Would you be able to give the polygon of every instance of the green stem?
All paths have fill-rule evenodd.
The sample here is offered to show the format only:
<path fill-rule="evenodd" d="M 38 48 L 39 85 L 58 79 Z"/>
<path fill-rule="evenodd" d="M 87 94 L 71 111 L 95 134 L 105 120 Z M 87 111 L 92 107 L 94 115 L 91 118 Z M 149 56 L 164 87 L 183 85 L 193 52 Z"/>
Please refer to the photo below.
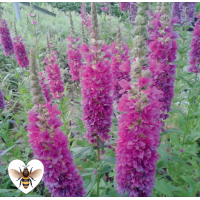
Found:
<path fill-rule="evenodd" d="M 100 175 L 97 175 L 97 197 L 99 197 L 99 187 L 100 179 Z M 101 161 L 100 160 L 100 149 L 98 146 L 97 153 L 97 162 Z"/>
<path fill-rule="evenodd" d="M 64 117 L 64 115 L 62 103 L 62 99 L 63 98 L 59 99 L 60 105 L 60 109 L 62 113 L 61 116 L 63 123 L 65 123 L 64 120 L 65 122 Z"/>
<path fill-rule="evenodd" d="M 182 149 L 184 145 L 187 132 L 186 128 L 187 130 L 187 128 L 189 116 L 191 107 L 191 102 L 188 109 L 187 119 L 186 117 L 185 131 L 183 139 L 182 147 Z M 197 73 L 195 77 L 195 82 L 194 86 L 197 86 L 196 85 L 197 77 Z M 192 88 L 192 92 L 193 94 L 193 90 Z M 196 87 L 194 87 L 194 88 L 195 88 Z M 189 103 L 189 100 L 188 101 Z"/>

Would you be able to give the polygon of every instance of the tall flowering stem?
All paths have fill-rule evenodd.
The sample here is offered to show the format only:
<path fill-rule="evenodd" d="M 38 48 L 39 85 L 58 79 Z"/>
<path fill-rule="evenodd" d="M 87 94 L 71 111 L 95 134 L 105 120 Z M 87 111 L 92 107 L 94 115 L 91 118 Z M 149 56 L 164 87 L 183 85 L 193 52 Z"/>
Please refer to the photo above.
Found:
<path fill-rule="evenodd" d="M 46 99 L 44 95 L 44 92 L 41 85 L 39 84 L 41 80 L 41 78 L 39 74 L 39 71 L 36 59 L 36 55 L 34 50 L 32 47 L 30 50 L 30 63 L 29 67 L 30 75 L 30 81 L 32 97 L 32 100 L 34 104 L 42 104 L 46 103 Z"/>
<path fill-rule="evenodd" d="M 148 36 L 147 27 L 148 19 L 147 10 L 149 10 L 149 3 L 138 2 L 138 12 L 135 21 L 136 25 L 134 31 L 135 36 L 133 40 L 134 45 L 133 52 L 134 59 L 132 65 L 131 76 L 138 82 L 132 83 L 128 82 L 125 80 L 121 80 L 120 84 L 125 92 L 118 103 L 118 108 L 121 113 L 118 123 L 118 130 L 119 128 L 116 152 L 117 161 L 115 169 L 116 171 L 117 190 L 122 196 L 126 191 L 130 197 L 140 197 L 151 196 L 154 185 L 156 169 L 156 163 L 159 157 L 157 152 L 159 141 L 159 133 L 161 128 L 160 109 L 161 105 L 158 99 L 161 94 L 161 92 L 154 87 L 151 87 L 150 72 L 147 68 L 149 61 L 147 56 L 148 54 L 147 42 Z"/>
<path fill-rule="evenodd" d="M 57 62 L 57 58 L 56 56 L 57 52 L 55 51 L 52 52 L 52 54 L 49 54 L 50 51 L 48 47 L 49 47 L 49 44 L 47 39 L 47 46 L 48 52 L 47 50 L 47 55 L 44 60 L 44 61 L 46 64 L 45 68 L 46 68 L 47 79 L 49 83 L 49 87 L 54 99 L 61 99 L 61 98 L 64 94 L 63 95 L 64 89 L 64 82 L 62 81 L 61 74 L 60 70 L 59 65 Z M 48 39 L 48 36 L 47 37 Z"/>
<path fill-rule="evenodd" d="M 112 90 L 112 80 L 111 67 L 109 62 L 107 58 L 111 57 L 111 52 L 110 47 L 105 44 L 100 40 L 98 26 L 96 8 L 96 4 L 92 2 L 92 11 L 91 9 L 92 23 L 91 46 L 87 46 L 86 44 L 82 44 L 81 49 L 81 53 L 86 63 L 82 68 L 81 73 L 82 78 L 81 83 L 82 88 L 81 90 L 82 96 L 83 120 L 86 124 L 87 132 L 85 136 L 90 143 L 94 143 L 98 145 L 98 139 L 102 140 L 103 143 L 111 137 L 108 134 L 110 130 L 111 124 L 111 118 L 113 111 L 112 105 L 113 99 L 111 94 Z"/>
<path fill-rule="evenodd" d="M 137 2 L 131 2 L 130 5 L 130 19 L 131 23 L 134 23 L 136 15 L 137 15 L 137 11 L 138 7 L 137 6 Z"/>
<path fill-rule="evenodd" d="M 1 88 L 0 89 L 0 109 L 5 109 L 5 103 L 3 94 Z"/>
<path fill-rule="evenodd" d="M 82 22 L 85 26 L 85 28 L 88 27 L 89 29 L 90 34 L 92 31 L 91 27 L 92 25 L 91 18 L 87 12 L 86 11 L 86 7 L 85 3 L 82 3 L 81 8 L 81 14 Z"/>
<path fill-rule="evenodd" d="M 118 28 L 117 35 L 117 43 L 116 45 L 114 41 L 112 45 L 113 51 L 113 55 L 111 59 L 112 63 L 111 67 L 113 76 L 113 86 L 114 100 L 118 101 L 121 97 L 124 92 L 122 89 L 122 88 L 119 83 L 122 79 L 124 79 L 128 82 L 132 81 L 131 80 L 130 75 L 130 69 L 131 71 L 130 64 L 129 56 L 130 50 L 128 46 L 128 45 L 123 44 L 122 41 L 121 33 L 120 28 Z"/>
<path fill-rule="evenodd" d="M 197 74 L 200 72 L 200 55 L 199 57 L 200 49 L 200 19 L 199 21 L 200 17 L 200 12 L 197 16 L 198 19 L 195 24 L 194 31 L 192 35 L 193 37 L 191 43 L 191 49 L 189 54 L 190 58 L 190 65 L 191 65 L 189 69 L 189 71 Z"/>
<path fill-rule="evenodd" d="M 130 8 L 130 2 L 120 2 L 120 10 L 124 11 L 128 11 Z"/>
<path fill-rule="evenodd" d="M 73 82 L 77 80 L 78 81 L 80 81 L 80 73 L 81 67 L 83 64 L 81 60 L 82 59 L 79 48 L 79 43 L 78 45 L 79 38 L 76 38 L 75 40 L 74 36 L 75 36 L 73 23 L 71 15 L 71 12 L 69 12 L 70 20 L 71 31 L 70 36 L 67 37 L 67 40 L 71 43 L 68 46 L 69 50 L 67 51 L 69 63 L 68 64 L 70 68 L 70 73 L 72 77 L 72 80 Z"/>
<path fill-rule="evenodd" d="M 36 159 L 38 159 L 43 163 L 44 167 L 44 173 L 43 180 L 45 184 L 52 196 L 57 197 L 81 197 L 85 196 L 87 192 L 85 190 L 83 186 L 83 180 L 77 169 L 73 160 L 73 156 L 68 148 L 68 144 L 69 142 L 66 135 L 61 131 L 59 127 L 63 125 L 61 121 L 57 116 L 61 114 L 61 111 L 57 110 L 57 105 L 52 106 L 51 102 L 42 105 L 36 104 L 33 108 L 28 114 L 29 123 L 27 127 L 29 134 L 29 141 L 33 150 Z"/>
<path fill-rule="evenodd" d="M 177 22 L 178 18 L 171 18 L 170 11 L 168 3 L 163 3 L 161 8 L 161 12 L 156 13 L 155 17 L 150 23 L 149 31 L 151 40 L 153 40 L 149 43 L 150 51 L 150 68 L 149 68 L 152 73 L 152 84 L 159 90 L 163 92 L 163 96 L 159 100 L 162 104 L 162 112 L 161 116 L 164 120 L 170 116 L 167 113 L 171 111 L 171 104 L 174 97 L 174 85 L 176 70 L 177 65 L 174 63 L 176 58 L 178 46 L 176 40 L 174 40 L 178 38 L 178 34 L 173 30 L 173 25 Z"/>
<path fill-rule="evenodd" d="M 13 54 L 14 54 L 14 49 L 10 33 L 9 28 L 8 28 L 6 20 L 5 20 L 1 18 L 0 19 L 0 36 L 1 44 L 3 48 L 4 54 L 5 56 L 9 56 Z"/>
<path fill-rule="evenodd" d="M 29 65 L 29 60 L 27 54 L 27 50 L 26 52 L 25 46 L 23 42 L 22 36 L 20 35 L 18 36 L 15 23 L 14 22 L 15 38 L 13 38 L 14 51 L 15 53 L 18 65 L 23 68 L 27 68 Z"/>

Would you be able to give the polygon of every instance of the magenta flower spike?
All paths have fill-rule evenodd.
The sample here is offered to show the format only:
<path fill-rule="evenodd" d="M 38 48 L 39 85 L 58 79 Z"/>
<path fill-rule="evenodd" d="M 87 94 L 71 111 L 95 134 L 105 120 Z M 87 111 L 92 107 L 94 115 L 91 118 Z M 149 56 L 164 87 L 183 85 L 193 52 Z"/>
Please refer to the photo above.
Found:
<path fill-rule="evenodd" d="M 4 54 L 5 56 L 9 56 L 13 54 L 14 54 L 14 49 L 10 33 L 9 28 L 8 28 L 6 20 L 2 19 L 0 19 L 0 34 L 1 44 L 3 48 Z"/>
<path fill-rule="evenodd" d="M 41 78 L 40 83 L 42 87 L 44 94 L 45 97 L 48 103 L 49 102 L 51 101 L 51 98 L 48 86 L 45 82 L 45 78 L 42 72 L 39 73 Z"/>
<path fill-rule="evenodd" d="M 117 44 L 116 46 L 114 41 L 112 45 L 113 51 L 113 55 L 111 59 L 112 63 L 111 66 L 113 78 L 113 88 L 114 100 L 118 101 L 121 97 L 123 95 L 122 88 L 119 83 L 119 81 L 121 81 L 123 79 L 129 82 L 131 81 L 130 74 L 131 69 L 130 66 L 129 54 L 130 50 L 128 46 L 129 45 L 122 44 L 122 40 L 120 28 L 118 28 L 117 37 Z"/>
<path fill-rule="evenodd" d="M 111 48 L 102 42 L 99 38 L 98 26 L 96 9 L 96 5 L 93 1 L 91 11 L 92 23 L 91 46 L 87 46 L 84 42 L 80 49 L 82 56 L 86 63 L 81 70 L 81 78 L 82 76 L 81 84 L 82 88 L 81 90 L 82 96 L 83 120 L 85 123 L 87 130 L 85 137 L 88 139 L 89 143 L 98 143 L 99 138 L 103 143 L 111 137 L 108 134 L 110 130 L 111 124 L 111 117 L 113 113 L 113 109 L 112 105 L 113 101 L 112 93 L 112 79 L 111 66 L 107 58 L 111 58 Z"/>
<path fill-rule="evenodd" d="M 0 109 L 5 109 L 5 103 L 3 94 L 1 88 L 0 89 Z"/>
<path fill-rule="evenodd" d="M 73 23 L 71 13 L 69 10 L 70 24 L 71 31 L 70 36 L 67 37 L 67 40 L 71 43 L 68 45 L 68 49 L 69 48 L 67 52 L 68 56 L 69 63 L 68 64 L 70 68 L 70 74 L 72 77 L 72 81 L 80 81 L 80 73 L 81 67 L 83 64 L 81 60 L 82 58 L 80 52 L 80 46 L 78 44 L 79 38 L 74 38 L 75 36 Z M 84 34 L 84 30 L 82 28 L 82 34 Z M 83 36 L 83 41 L 84 39 L 84 35 Z"/>
<path fill-rule="evenodd" d="M 81 8 L 81 14 L 82 22 L 85 26 L 85 28 L 88 27 L 89 29 L 90 34 L 92 32 L 91 25 L 92 27 L 91 18 L 88 13 L 86 13 L 85 3 L 82 3 Z"/>
<path fill-rule="evenodd" d="M 116 174 L 117 190 L 122 196 L 126 191 L 129 197 L 148 197 L 152 195 L 152 191 L 154 187 L 156 168 L 156 163 L 159 158 L 157 151 L 159 143 L 159 134 L 162 126 L 160 114 L 161 103 L 157 100 L 162 96 L 162 92 L 158 90 L 153 86 L 151 84 L 151 74 L 147 67 L 149 61 L 147 55 L 149 54 L 147 45 L 148 34 L 147 29 L 148 17 L 147 12 L 149 9 L 149 3 L 138 2 L 138 11 L 140 11 L 137 15 L 135 20 L 136 26 L 134 27 L 135 31 L 135 35 L 133 42 L 135 45 L 132 52 L 134 57 L 131 69 L 131 75 L 137 82 L 130 83 L 124 79 L 118 82 L 126 93 L 123 94 L 119 101 L 118 106 L 119 111 L 121 112 L 118 123 L 118 129 L 119 129 L 117 142 L 116 155 L 117 160 L 115 168 Z M 142 25 L 142 33 L 140 30 Z"/>
<path fill-rule="evenodd" d="M 177 65 L 174 63 L 176 58 L 178 48 L 177 43 L 175 39 L 179 37 L 177 33 L 173 29 L 173 25 L 178 21 L 178 17 L 172 18 L 171 20 L 170 14 L 170 10 L 166 13 L 162 13 L 165 9 L 166 12 L 168 6 L 163 3 L 161 9 L 161 13 L 160 13 L 156 13 L 155 17 L 150 23 L 150 28 L 149 30 L 151 41 L 149 44 L 150 52 L 150 66 L 149 68 L 152 74 L 152 84 L 159 90 L 163 92 L 163 96 L 159 100 L 162 104 L 162 113 L 161 115 L 164 120 L 170 116 L 167 113 L 171 111 L 171 104 L 174 97 L 174 85 L 176 69 Z"/>
<path fill-rule="evenodd" d="M 49 46 L 48 35 L 47 38 L 47 47 L 48 51 L 46 57 L 45 56 L 44 61 L 46 64 L 45 68 L 46 68 L 47 79 L 49 84 L 49 87 L 54 99 L 62 99 L 60 98 L 65 95 L 63 93 L 64 91 L 64 83 L 62 80 L 61 74 L 60 70 L 59 65 L 57 62 L 57 58 L 56 56 L 57 52 L 55 51 L 54 50 L 51 54 L 49 48 Z"/>
<path fill-rule="evenodd" d="M 77 169 L 73 160 L 73 156 L 68 147 L 69 142 L 66 135 L 58 128 L 64 124 L 61 121 L 58 117 L 61 113 L 61 111 L 57 110 L 57 105 L 52 106 L 51 101 L 46 104 L 40 105 L 38 104 L 34 106 L 32 110 L 28 112 L 29 123 L 27 126 L 29 137 L 29 141 L 34 153 L 35 158 L 39 160 L 43 163 L 44 167 L 44 171 L 43 180 L 46 186 L 53 197 L 81 197 L 85 196 L 87 192 L 85 190 L 83 186 L 83 180 Z"/>
<path fill-rule="evenodd" d="M 193 37 L 191 43 L 191 49 L 189 54 L 190 58 L 190 62 L 189 60 L 191 67 L 190 65 L 189 72 L 192 72 L 198 74 L 200 71 L 200 66 L 199 68 L 200 62 L 200 55 L 199 57 L 200 51 L 200 12 L 197 16 L 198 19 L 195 24 L 194 31 L 192 35 Z"/>

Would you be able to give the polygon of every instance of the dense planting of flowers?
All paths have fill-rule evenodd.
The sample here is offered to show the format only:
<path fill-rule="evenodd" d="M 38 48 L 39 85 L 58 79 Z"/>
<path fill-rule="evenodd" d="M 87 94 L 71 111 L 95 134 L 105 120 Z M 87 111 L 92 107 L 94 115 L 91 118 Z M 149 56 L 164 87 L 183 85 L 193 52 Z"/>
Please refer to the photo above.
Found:
<path fill-rule="evenodd" d="M 111 118 L 113 110 L 112 105 L 113 101 L 113 97 L 111 96 L 112 84 L 112 80 L 111 67 L 109 61 L 106 59 L 111 56 L 110 47 L 103 43 L 99 38 L 98 25 L 97 18 L 96 7 L 95 3 L 92 3 L 92 22 L 91 47 L 84 44 L 81 47 L 81 53 L 87 64 L 83 66 L 81 72 L 81 78 L 82 76 L 81 84 L 82 90 L 81 88 L 82 98 L 83 120 L 86 124 L 87 132 L 85 135 L 90 143 L 97 143 L 98 137 L 104 142 L 110 138 L 108 134 L 110 130 L 111 124 Z"/>
<path fill-rule="evenodd" d="M 9 28 L 8 28 L 6 20 L 2 19 L 0 19 L 0 35 L 1 45 L 2 45 L 5 56 L 9 56 L 13 54 L 14 54 L 14 49 L 10 33 Z"/>
<path fill-rule="evenodd" d="M 10 8 L 6 3 L 1 4 L 3 9 L 0 15 L 0 38 L 2 46 L 0 73 L 0 196 L 27 196 L 12 185 L 9 176 L 9 165 L 10 161 L 21 158 L 26 163 L 31 159 L 38 159 L 44 164 L 44 175 L 40 184 L 36 188 L 34 180 L 29 186 L 35 187 L 31 194 L 35 195 L 58 197 L 103 197 L 122 196 L 135 197 L 188 196 L 199 197 L 199 161 L 200 153 L 199 124 L 200 86 L 199 82 L 200 62 L 200 13 L 196 15 L 199 8 L 200 3 L 190 2 L 125 2 L 117 3 L 113 2 L 87 3 L 91 8 L 91 13 L 86 13 L 86 4 L 82 3 L 62 4 L 61 11 L 67 10 L 68 14 L 55 10 L 56 18 L 49 18 L 44 14 L 34 14 L 35 7 L 31 1 L 30 6 L 31 10 L 23 10 L 27 17 L 27 22 L 21 19 L 17 26 L 21 35 L 18 35 L 15 22 L 10 34 L 8 26 L 12 24 L 13 15 L 5 21 L 1 17 L 6 15 Z M 46 31 L 46 19 L 53 22 Z M 44 33 L 46 33 L 47 46 L 44 45 Z M 80 12 L 71 13 L 74 7 Z M 59 3 L 52 3 L 56 8 Z M 19 29 L 29 27 L 25 31 Z"/>
<path fill-rule="evenodd" d="M 146 55 L 148 55 L 148 50 L 146 45 L 147 37 L 147 30 L 146 26 L 148 22 L 148 18 L 147 11 L 149 7 L 148 3 L 138 3 L 138 13 L 136 19 L 135 36 L 133 40 L 135 46 L 133 50 L 134 58 L 132 66 L 132 77 L 138 78 L 137 83 L 130 83 L 125 80 L 121 80 L 120 84 L 127 93 L 122 96 L 118 104 L 118 108 L 121 113 L 118 124 L 119 133 L 118 134 L 116 154 L 117 160 L 115 169 L 116 171 L 117 191 L 122 195 L 126 192 L 128 192 L 128 196 L 137 197 L 151 196 L 154 185 L 156 168 L 156 163 L 159 157 L 156 150 L 157 150 L 159 142 L 159 135 L 161 128 L 160 110 L 161 106 L 160 102 L 158 100 L 162 92 L 158 91 L 155 87 L 151 85 L 150 72 L 144 68 L 148 63 L 148 59 Z"/>

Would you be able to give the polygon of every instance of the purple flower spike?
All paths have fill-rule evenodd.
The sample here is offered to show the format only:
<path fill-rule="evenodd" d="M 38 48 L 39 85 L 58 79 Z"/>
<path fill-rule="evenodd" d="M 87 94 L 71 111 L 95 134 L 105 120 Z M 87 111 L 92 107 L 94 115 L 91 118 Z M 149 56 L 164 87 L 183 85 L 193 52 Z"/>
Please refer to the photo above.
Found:
<path fill-rule="evenodd" d="M 9 56 L 13 54 L 14 54 L 14 49 L 10 33 L 8 26 L 7 28 L 7 24 L 6 20 L 2 19 L 0 19 L 0 35 L 1 43 L 3 48 L 4 54 L 5 56 Z"/>
<path fill-rule="evenodd" d="M 186 151 L 181 148 L 180 149 L 180 152 L 183 152 Z"/>
<path fill-rule="evenodd" d="M 26 52 L 25 46 L 23 42 L 22 36 L 18 36 L 18 37 L 13 38 L 13 41 L 14 49 L 17 61 L 19 66 L 23 68 L 27 68 L 29 65 L 29 60 L 27 54 L 27 50 Z"/>
<path fill-rule="evenodd" d="M 5 103 L 3 94 L 1 88 L 0 90 L 0 109 L 5 109 Z M 0 153 L 1 153 L 1 152 L 0 151 Z"/>
<path fill-rule="evenodd" d="M 189 69 L 189 73 L 190 72 L 196 73 L 196 74 L 200 72 L 200 66 L 199 68 L 200 62 L 200 55 L 199 57 L 200 51 L 200 22 L 198 19 L 197 22 L 195 24 L 194 31 L 192 36 L 193 36 L 191 43 L 191 50 L 189 54 L 190 58 L 190 65 L 191 65 Z M 200 12 L 197 16 L 197 18 L 200 17 Z"/>
<path fill-rule="evenodd" d="M 78 169 L 77 169 L 73 160 L 73 156 L 68 147 L 69 142 L 67 137 L 64 132 L 62 132 L 60 128 L 63 124 L 61 120 L 57 117 L 61 114 L 61 111 L 57 110 L 57 105 L 52 106 L 51 102 L 41 105 L 37 104 L 32 110 L 28 112 L 29 118 L 29 123 L 27 127 L 29 135 L 29 141 L 36 159 L 40 160 L 44 166 L 44 173 L 43 180 L 46 186 L 53 197 L 81 197 L 85 196 L 87 192 L 85 190 L 83 186 L 83 181 L 82 177 L 78 173 Z"/>

